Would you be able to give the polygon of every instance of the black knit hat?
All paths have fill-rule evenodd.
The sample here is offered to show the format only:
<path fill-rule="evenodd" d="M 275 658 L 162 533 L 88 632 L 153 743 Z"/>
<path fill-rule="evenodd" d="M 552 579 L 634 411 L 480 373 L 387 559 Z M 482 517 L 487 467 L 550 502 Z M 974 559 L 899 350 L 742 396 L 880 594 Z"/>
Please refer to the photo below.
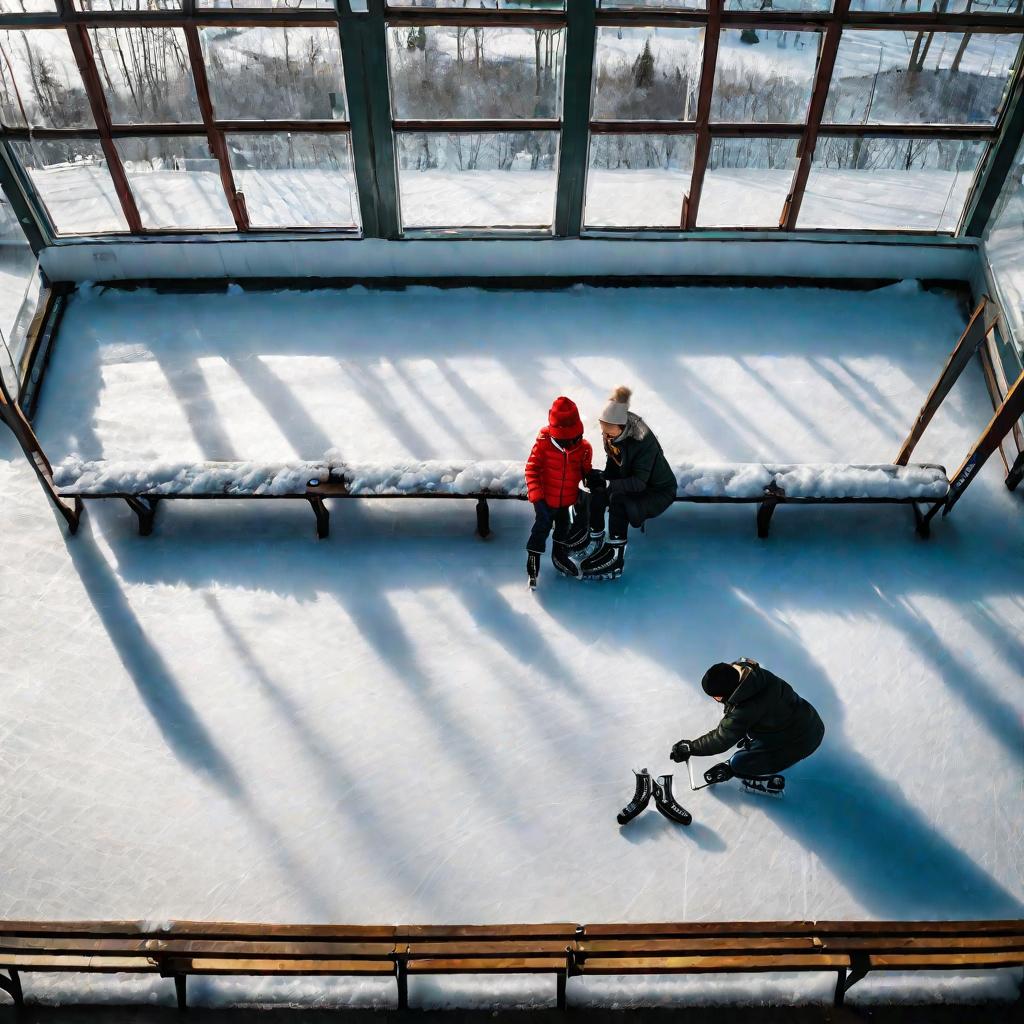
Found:
<path fill-rule="evenodd" d="M 739 673 L 734 665 L 726 663 L 716 663 L 707 670 L 702 679 L 702 687 L 705 693 L 712 697 L 728 697 L 737 687 L 739 683 Z"/>

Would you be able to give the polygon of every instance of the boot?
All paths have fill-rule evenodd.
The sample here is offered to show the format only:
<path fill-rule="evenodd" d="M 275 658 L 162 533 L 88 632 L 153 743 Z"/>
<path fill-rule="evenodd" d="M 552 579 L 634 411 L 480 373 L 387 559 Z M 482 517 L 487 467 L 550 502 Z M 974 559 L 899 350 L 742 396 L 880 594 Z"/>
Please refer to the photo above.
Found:
<path fill-rule="evenodd" d="M 540 565 L 540 554 L 533 552 L 528 552 L 527 567 L 528 580 L 530 589 L 536 588 Z"/>
<path fill-rule="evenodd" d="M 726 782 L 735 776 L 731 767 L 727 762 L 723 762 L 710 767 L 704 774 L 705 782 L 709 785 Z"/>
<path fill-rule="evenodd" d="M 559 542 L 553 542 L 552 553 L 552 563 L 557 570 L 561 573 L 572 578 L 579 578 L 580 574 L 579 566 L 569 557 L 566 544 Z"/>
<path fill-rule="evenodd" d="M 777 774 L 772 776 L 741 778 L 741 782 L 748 792 L 754 792 L 763 793 L 774 796 L 779 796 L 783 793 L 785 785 L 785 777 Z"/>
<path fill-rule="evenodd" d="M 637 771 L 633 770 L 636 777 L 636 786 L 633 798 L 617 816 L 617 822 L 621 825 L 625 825 L 641 813 L 649 804 L 652 794 L 652 781 L 647 768 Z"/>
<path fill-rule="evenodd" d="M 602 530 L 585 532 L 576 543 L 569 543 L 569 550 L 572 556 L 577 562 L 581 562 L 604 546 L 605 532 Z"/>
<path fill-rule="evenodd" d="M 580 563 L 582 578 L 588 580 L 608 580 L 620 578 L 624 568 L 624 552 L 626 545 L 626 541 L 610 540 L 598 550 Z"/>
<path fill-rule="evenodd" d="M 676 802 L 672 790 L 672 775 L 659 776 L 657 781 L 652 784 L 653 794 L 657 809 L 664 817 L 683 825 L 691 825 L 692 817 L 688 811 Z"/>

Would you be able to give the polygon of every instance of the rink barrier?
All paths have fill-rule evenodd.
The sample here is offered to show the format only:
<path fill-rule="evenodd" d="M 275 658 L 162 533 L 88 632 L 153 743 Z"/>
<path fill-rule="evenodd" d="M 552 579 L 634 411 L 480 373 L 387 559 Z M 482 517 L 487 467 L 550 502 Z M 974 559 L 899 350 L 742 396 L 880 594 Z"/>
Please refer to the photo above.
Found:
<path fill-rule="evenodd" d="M 372 499 L 474 500 L 477 534 L 485 539 L 490 533 L 490 500 L 527 500 L 522 464 L 508 461 L 460 461 L 350 466 L 311 462 L 261 464 L 245 462 L 166 463 L 162 464 L 69 460 L 55 468 L 58 495 L 76 500 L 121 499 L 136 513 L 140 535 L 151 535 L 159 503 L 170 500 L 303 500 L 312 505 L 319 539 L 329 536 L 330 516 L 325 499 Z M 893 504 L 911 505 L 918 535 L 928 537 L 931 519 L 944 506 L 949 489 L 945 467 L 933 464 L 846 464 L 686 463 L 675 468 L 678 485 L 676 503 L 755 504 L 757 536 L 767 538 L 775 509 L 780 505 Z"/>
<path fill-rule="evenodd" d="M 193 922 L 0 922 L 0 981 L 0 986 L 19 1006 L 24 1004 L 23 974 L 54 972 L 154 974 L 173 981 L 179 1009 L 187 1009 L 187 979 L 191 976 L 363 976 L 395 979 L 398 1008 L 408 1009 L 410 975 L 549 974 L 555 978 L 555 1006 L 566 1009 L 568 980 L 574 977 L 786 972 L 835 972 L 834 1005 L 841 1005 L 850 988 L 870 973 L 886 971 L 972 971 L 1024 967 L 1024 920 L 999 921 L 717 922 L 650 924 L 578 924 L 402 926 L 282 925 Z"/>

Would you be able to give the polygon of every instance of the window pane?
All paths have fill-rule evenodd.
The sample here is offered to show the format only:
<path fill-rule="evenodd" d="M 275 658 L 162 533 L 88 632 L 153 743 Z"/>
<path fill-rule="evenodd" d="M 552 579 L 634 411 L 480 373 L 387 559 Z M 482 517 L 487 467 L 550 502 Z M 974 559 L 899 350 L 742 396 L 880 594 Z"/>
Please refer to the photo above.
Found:
<path fill-rule="evenodd" d="M 402 119 L 559 117 L 561 110 L 564 37 L 563 29 L 477 28 L 454 26 L 419 26 L 388 29 L 388 54 L 395 117 Z"/>
<path fill-rule="evenodd" d="M 5 30 L 0 33 L 0 114 L 5 125 L 21 127 L 95 127 L 80 74 L 66 34 L 63 30 Z"/>
<path fill-rule="evenodd" d="M 821 32 L 799 32 L 759 29 L 725 30 L 721 34 L 711 106 L 711 118 L 716 121 L 743 122 L 778 122 L 801 123 L 805 121 L 815 77 Z"/>
<path fill-rule="evenodd" d="M 78 9 L 84 11 L 123 11 L 180 10 L 182 6 L 180 0 L 74 0 L 74 6 Z"/>
<path fill-rule="evenodd" d="M 0 13 L 54 13 L 56 9 L 56 0 L 0 0 Z"/>
<path fill-rule="evenodd" d="M 637 28 L 604 26 L 598 29 L 595 56 L 593 118 L 600 119 L 694 120 L 696 114 L 696 102 L 702 64 L 703 28 Z"/>
<path fill-rule="evenodd" d="M 650 10 L 664 9 L 675 10 L 705 10 L 704 0 L 599 0 L 598 5 L 600 9 L 609 10 L 637 9 Z"/>
<path fill-rule="evenodd" d="M 465 134 L 422 133 L 397 135 L 402 222 L 405 227 L 489 227 L 522 226 L 549 228 L 553 222 L 557 159 L 557 132 L 511 132 L 507 133 Z"/>
<path fill-rule="evenodd" d="M 243 194 L 252 227 L 359 226 L 359 207 L 348 134 L 293 133 L 229 134 L 227 141 L 236 188 Z"/>
<path fill-rule="evenodd" d="M 947 0 L 942 9 L 943 13 L 969 13 L 980 16 L 988 14 L 1002 15 L 1020 13 L 1020 0 Z M 889 12 L 908 13 L 907 0 L 852 0 L 850 11 Z M 920 8 L 926 12 L 933 10 L 930 2 Z M 909 13 L 916 13 L 918 9 L 916 5 L 909 8 Z"/>
<path fill-rule="evenodd" d="M 818 140 L 798 224 L 799 228 L 885 229 L 955 231 L 985 144 L 977 141 L 913 140 L 887 138 L 877 139 L 857 139 L 826 137 Z"/>
<path fill-rule="evenodd" d="M 59 234 L 127 231 L 127 225 L 98 140 L 70 140 L 66 142 L 35 141 L 31 142 L 14 141 L 10 144 L 28 173 Z"/>
<path fill-rule="evenodd" d="M 223 189 L 217 161 L 211 155 L 205 138 L 164 137 L 114 140 L 131 184 L 144 228 L 228 228 L 235 226 Z"/>
<path fill-rule="evenodd" d="M 683 199 L 690 187 L 694 150 L 694 135 L 592 135 L 591 140 L 584 223 L 588 227 L 650 227 L 681 228 Z"/>
<path fill-rule="evenodd" d="M 564 0 L 388 0 L 388 6 L 396 8 L 403 7 L 450 8 L 521 10 L 559 10 L 564 8 Z"/>
<path fill-rule="evenodd" d="M 775 12 L 782 11 L 830 11 L 832 7 L 831 0 L 766 0 L 725 0 L 725 10 L 759 11 L 770 10 Z"/>
<path fill-rule="evenodd" d="M 0 353 L 0 371 L 11 393 L 17 396 L 20 389 L 21 365 L 30 324 L 38 305 L 36 301 L 42 284 L 36 269 L 36 259 L 30 247 L 18 217 L 4 195 L 0 192 L 0 334 L 6 345 Z"/>
<path fill-rule="evenodd" d="M 103 28 L 90 30 L 99 75 L 103 85 L 113 122 L 125 124 L 164 123 L 195 123 L 201 121 L 183 30 L 174 28 Z"/>
<path fill-rule="evenodd" d="M 340 42 L 337 29 L 312 27 L 243 29 L 218 27 L 201 29 L 200 33 L 215 114 L 219 119 L 345 119 L 346 111 Z"/>
<path fill-rule="evenodd" d="M 797 139 L 767 138 L 723 138 L 713 140 L 699 205 L 697 222 L 699 227 L 777 227 L 791 186 L 797 162 Z"/>
<path fill-rule="evenodd" d="M 825 111 L 826 123 L 995 123 L 1009 80 L 1009 76 L 1022 36 L 980 33 L 918 32 L 844 30 Z"/>
<path fill-rule="evenodd" d="M 333 0 L 198 0 L 196 7 L 202 9 L 212 8 L 245 10 L 260 9 L 304 9 L 333 10 L 335 6 Z"/>
<path fill-rule="evenodd" d="M 1002 307 L 1019 342 L 1024 344 L 1024 143 L 1022 143 L 1007 177 L 985 240 L 986 255 L 993 271 L 1002 302 Z"/>

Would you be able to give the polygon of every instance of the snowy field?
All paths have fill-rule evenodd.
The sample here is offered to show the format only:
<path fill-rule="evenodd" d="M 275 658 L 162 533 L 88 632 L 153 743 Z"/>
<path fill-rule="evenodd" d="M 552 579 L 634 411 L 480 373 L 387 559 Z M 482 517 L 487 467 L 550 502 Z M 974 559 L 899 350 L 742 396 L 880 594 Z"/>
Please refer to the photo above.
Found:
<path fill-rule="evenodd" d="M 753 508 L 677 506 L 630 540 L 624 579 L 585 586 L 544 568 L 537 593 L 527 591 L 523 563 L 529 508 L 495 503 L 490 541 L 475 538 L 471 502 L 336 502 L 330 539 L 318 542 L 305 503 L 180 502 L 160 511 L 155 536 L 141 539 L 124 503 L 91 504 L 78 537 L 66 539 L 25 462 L 0 435 L 0 675 L 0 917 L 392 923 L 1024 917 L 1024 587 L 1024 510 L 993 459 L 929 543 L 916 539 L 907 507 L 778 509 L 769 541 L 755 538 Z M 35 424 L 51 458 L 316 459 L 332 447 L 354 460 L 525 457 L 552 397 L 563 392 L 578 401 L 593 444 L 600 444 L 595 418 L 610 387 L 625 382 L 672 460 L 891 461 L 965 320 L 955 299 L 905 284 L 869 293 L 803 289 L 575 289 L 538 293 L 432 289 L 172 296 L 83 291 L 69 304 Z M 745 795 L 733 784 L 693 794 L 667 755 L 672 742 L 712 728 L 719 712 L 698 686 L 707 665 L 750 655 L 786 678 L 819 708 L 828 731 L 821 751 L 791 771 L 781 800 Z M 830 1000 L 832 977 L 572 980 L 569 999 L 607 1003 Z M 954 1000 L 1015 996 L 1020 973 L 869 978 L 851 992 L 852 1003 L 906 996 Z M 955 467 L 991 413 L 980 372 L 969 369 L 915 455 Z M 624 830 L 614 824 L 638 766 L 675 774 L 695 824 L 682 830 L 650 810 Z M 172 999 L 169 982 L 32 976 L 28 994 Z M 414 980 L 413 1004 L 483 1003 L 499 986 L 487 979 Z M 330 991 L 333 1001 L 375 1006 L 393 998 L 393 984 L 294 980 L 277 997 Z M 553 999 L 550 978 L 502 983 L 524 1005 Z M 195 984 L 198 1003 L 256 990 L 257 981 Z"/>

